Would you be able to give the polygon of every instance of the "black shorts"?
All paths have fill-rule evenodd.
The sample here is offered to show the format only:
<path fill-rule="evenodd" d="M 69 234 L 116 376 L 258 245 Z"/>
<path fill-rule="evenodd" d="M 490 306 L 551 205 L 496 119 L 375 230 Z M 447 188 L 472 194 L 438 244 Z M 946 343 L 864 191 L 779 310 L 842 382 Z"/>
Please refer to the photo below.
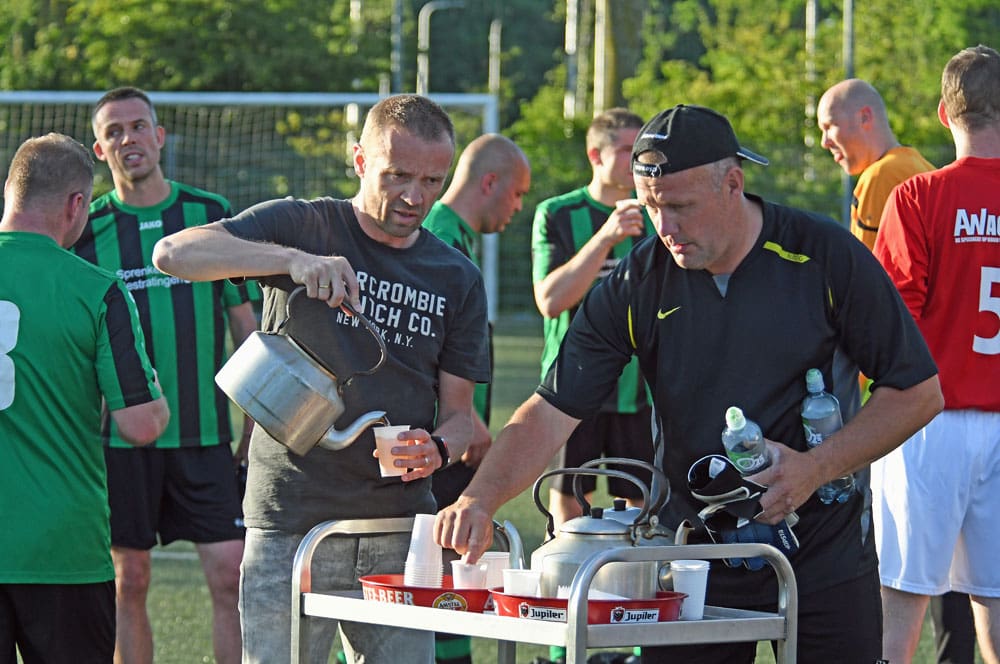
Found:
<path fill-rule="evenodd" d="M 93 584 L 0 584 L 0 664 L 14 664 L 18 661 L 15 652 L 15 647 L 19 650 L 24 664 L 108 664 L 112 662 L 115 645 L 115 584 L 112 580 Z"/>
<path fill-rule="evenodd" d="M 604 456 L 636 459 L 653 464 L 653 448 L 651 428 L 651 409 L 645 409 L 635 414 L 601 413 L 582 420 L 552 461 L 552 468 L 578 467 L 585 462 Z M 633 483 L 616 478 L 608 478 L 609 493 L 613 496 L 637 499 L 642 497 L 642 493 Z M 565 495 L 573 495 L 573 475 L 559 475 L 552 478 L 551 488 Z M 651 480 L 650 473 L 635 466 L 622 466 L 615 468 L 635 476 L 648 486 Z M 596 476 L 580 476 L 584 493 L 592 493 L 596 487 Z"/>
<path fill-rule="evenodd" d="M 834 662 L 873 664 L 881 658 L 882 642 L 882 621 L 880 583 L 875 571 L 865 576 L 834 587 L 799 597 L 797 661 L 804 664 Z M 755 660 L 756 642 L 684 646 L 642 647 L 642 664 L 654 664 L 683 662 L 687 664 L 750 664 Z M 776 604 L 752 608 L 759 611 L 776 612 Z"/>
<path fill-rule="evenodd" d="M 205 543 L 242 539 L 245 535 L 235 466 L 230 446 L 225 444 L 206 447 L 191 447 L 171 449 L 145 448 L 105 448 L 110 509 L 111 539 L 113 546 L 143 550 L 151 549 L 158 541 L 164 545 L 177 540 Z"/>

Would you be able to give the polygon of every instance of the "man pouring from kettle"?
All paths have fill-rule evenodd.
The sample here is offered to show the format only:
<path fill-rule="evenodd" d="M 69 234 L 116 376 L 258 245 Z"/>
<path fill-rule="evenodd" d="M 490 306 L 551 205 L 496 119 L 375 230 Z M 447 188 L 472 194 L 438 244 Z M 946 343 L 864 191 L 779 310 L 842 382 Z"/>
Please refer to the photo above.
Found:
<path fill-rule="evenodd" d="M 824 505 L 813 495 L 821 484 L 860 469 L 899 444 L 941 410 L 942 400 L 934 363 L 896 290 L 866 249 L 833 221 L 808 212 L 772 204 L 744 191 L 743 160 L 766 166 L 768 160 L 740 146 L 727 118 L 705 107 L 680 105 L 657 114 L 640 132 L 633 147 L 632 164 L 638 198 L 648 211 L 659 236 L 640 244 L 588 295 L 574 319 L 556 361 L 534 395 L 521 405 L 497 438 L 464 495 L 437 516 L 437 541 L 476 559 L 490 544 L 492 514 L 531 484 L 579 421 L 609 393 L 622 367 L 636 354 L 653 396 L 664 444 L 664 468 L 674 495 L 661 513 L 661 522 L 673 530 L 704 507 L 688 492 L 687 471 L 700 457 L 723 452 L 719 434 L 727 407 L 737 403 L 763 427 L 774 462 L 752 479 L 769 488 L 761 497 L 758 524 L 779 524 L 793 511 L 801 518 L 795 529 L 801 547 L 791 559 L 799 590 L 799 661 L 875 662 L 881 655 L 881 607 L 873 541 L 864 527 L 862 495 L 855 494 L 844 504 Z M 707 604 L 776 612 L 777 584 L 769 567 L 758 571 L 713 562 Z M 805 394 L 804 374 L 811 367 L 819 367 L 844 407 L 847 425 L 818 447 L 807 449 L 798 407 Z M 755 658 L 755 643 L 643 648 L 643 662 L 750 663 Z M 858 411 L 857 368 L 876 380 L 872 398 Z M 877 315 L 881 323 L 875 330 L 857 323 Z"/>
<path fill-rule="evenodd" d="M 247 537 L 241 577 L 240 608 L 245 664 L 288 661 L 291 629 L 290 605 L 292 560 L 303 536 L 315 525 L 326 520 L 408 516 L 437 510 L 430 488 L 431 473 L 463 455 L 473 432 L 472 401 L 474 383 L 490 380 L 485 289 L 478 269 L 458 252 L 420 228 L 421 223 L 442 188 L 454 154 L 454 131 L 448 115 L 433 101 L 413 94 L 385 98 L 369 110 L 353 160 L 360 187 L 354 199 L 273 200 L 252 207 L 233 218 L 171 235 L 158 243 L 153 258 L 159 270 L 195 281 L 256 276 L 265 287 L 263 332 L 277 332 L 285 317 L 289 294 L 302 284 L 309 299 L 301 298 L 282 331 L 314 352 L 340 378 L 380 364 L 374 373 L 355 376 L 343 390 L 344 412 L 334 425 L 342 432 L 366 412 L 385 411 L 391 423 L 412 425 L 395 449 L 397 467 L 412 469 L 401 476 L 381 477 L 370 427 L 343 449 L 318 447 L 297 453 L 258 426 L 251 440 L 248 488 L 244 506 Z M 409 543 L 409 532 L 375 536 L 326 538 L 317 550 L 312 563 L 313 588 L 317 593 L 358 588 L 358 576 L 402 572 Z M 433 633 L 341 621 L 342 641 L 349 659 L 374 663 L 415 662 L 430 664 L 434 659 Z M 327 661 L 337 622 L 315 621 L 305 642 L 310 661 Z M 359 312 L 373 313 L 388 352 L 384 362 L 358 318 L 337 310 L 343 301 Z M 399 315 L 378 315 L 396 309 Z"/>

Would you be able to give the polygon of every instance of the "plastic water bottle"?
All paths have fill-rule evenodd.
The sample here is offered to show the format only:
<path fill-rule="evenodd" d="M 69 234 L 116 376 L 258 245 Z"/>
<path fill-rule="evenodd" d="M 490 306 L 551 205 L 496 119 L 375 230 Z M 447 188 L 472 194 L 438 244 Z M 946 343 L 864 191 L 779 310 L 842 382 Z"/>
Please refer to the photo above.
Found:
<path fill-rule="evenodd" d="M 839 401 L 835 396 L 825 391 L 823 377 L 819 369 L 809 369 L 806 374 L 806 386 L 809 394 L 803 399 L 801 414 L 807 443 L 809 447 L 814 447 L 822 443 L 826 438 L 842 428 L 843 424 Z M 817 491 L 817 495 L 824 504 L 841 503 L 846 502 L 854 490 L 855 483 L 852 475 L 847 475 L 823 485 Z"/>
<path fill-rule="evenodd" d="M 746 418 L 740 408 L 733 406 L 726 410 L 726 427 L 722 433 L 722 442 L 730 459 L 742 474 L 746 475 L 755 473 L 769 466 L 771 462 L 771 458 L 759 426 L 754 422 Z"/>

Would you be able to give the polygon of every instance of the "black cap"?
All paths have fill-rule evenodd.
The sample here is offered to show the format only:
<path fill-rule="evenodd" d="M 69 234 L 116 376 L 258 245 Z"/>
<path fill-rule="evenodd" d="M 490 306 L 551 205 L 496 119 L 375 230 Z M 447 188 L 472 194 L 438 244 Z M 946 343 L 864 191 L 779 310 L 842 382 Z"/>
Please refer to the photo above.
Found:
<path fill-rule="evenodd" d="M 632 169 L 634 174 L 645 177 L 659 177 L 734 156 L 765 166 L 769 163 L 767 159 L 740 146 L 733 129 L 727 118 L 713 110 L 702 106 L 681 104 L 660 113 L 644 125 L 635 141 L 632 152 Z M 638 155 L 650 150 L 656 150 L 666 155 L 666 160 L 658 164 L 644 164 L 637 161 Z"/>

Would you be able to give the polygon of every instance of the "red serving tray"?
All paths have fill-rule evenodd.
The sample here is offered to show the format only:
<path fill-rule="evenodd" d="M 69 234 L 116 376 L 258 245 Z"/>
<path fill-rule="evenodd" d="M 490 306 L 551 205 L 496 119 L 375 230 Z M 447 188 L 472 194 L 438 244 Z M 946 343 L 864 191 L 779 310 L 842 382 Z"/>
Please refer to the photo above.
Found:
<path fill-rule="evenodd" d="M 409 586 L 403 585 L 404 574 L 385 574 L 360 576 L 364 598 L 368 600 L 469 612 L 482 613 L 490 598 L 490 591 L 484 588 L 464 589 L 453 588 L 453 576 L 447 575 L 442 577 L 442 587 L 436 588 Z"/>
<path fill-rule="evenodd" d="M 683 600 L 688 596 L 684 593 L 668 591 L 659 591 L 655 599 L 641 600 L 615 599 L 588 599 L 588 624 L 626 624 L 649 623 L 674 621 L 678 619 Z M 533 597 L 503 594 L 502 588 L 491 589 L 497 615 L 566 623 L 568 599 Z"/>

